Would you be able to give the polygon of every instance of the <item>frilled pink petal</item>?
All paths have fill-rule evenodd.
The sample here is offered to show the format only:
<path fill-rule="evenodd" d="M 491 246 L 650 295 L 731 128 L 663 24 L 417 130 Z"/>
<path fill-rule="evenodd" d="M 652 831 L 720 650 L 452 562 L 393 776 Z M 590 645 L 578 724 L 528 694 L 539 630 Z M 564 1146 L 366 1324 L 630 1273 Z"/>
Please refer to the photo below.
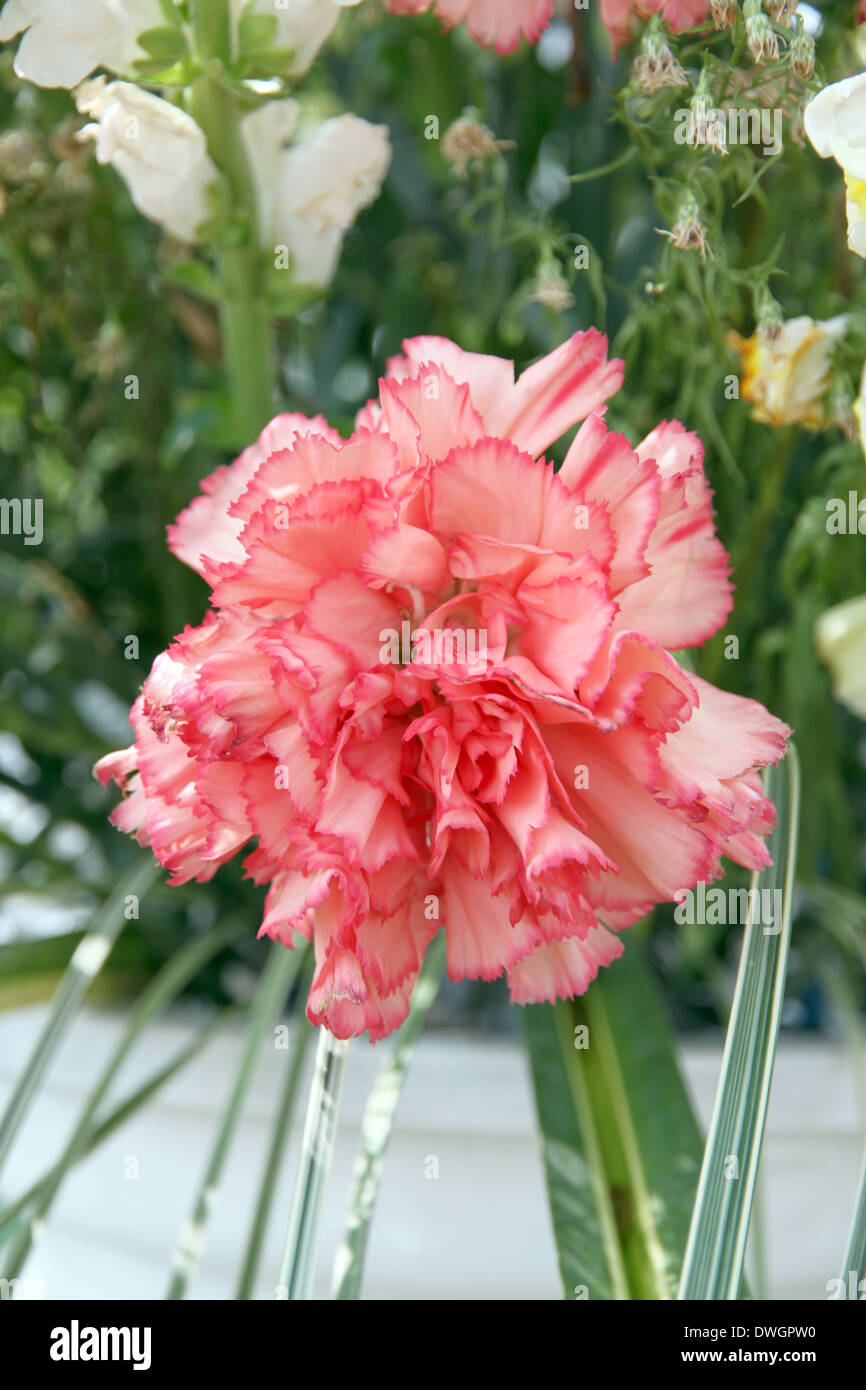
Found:
<path fill-rule="evenodd" d="M 409 378 L 417 377 L 424 363 L 440 364 L 455 383 L 468 385 L 473 406 L 484 421 L 499 399 L 507 394 L 514 386 L 514 365 L 511 361 L 492 356 L 464 351 L 448 339 L 429 335 L 406 340 L 403 344 L 403 356 L 392 357 L 387 364 L 387 376 L 399 382 Z"/>
<path fill-rule="evenodd" d="M 597 975 L 599 968 L 609 965 L 624 953 L 622 942 L 603 926 L 598 925 L 581 938 L 576 937 L 540 945 L 508 971 L 508 983 L 512 1001 L 519 1004 L 550 1002 L 583 994 Z"/>
<path fill-rule="evenodd" d="M 599 412 L 589 416 L 580 427 L 556 477 L 579 497 L 573 508 L 574 524 L 590 532 L 594 530 L 587 502 L 606 506 L 617 543 L 610 563 L 610 587 L 613 594 L 647 576 L 646 548 L 658 517 L 661 487 L 658 468 L 649 460 L 640 460 L 625 437 L 609 432 Z"/>
<path fill-rule="evenodd" d="M 603 728 L 617 727 L 637 718 L 654 732 L 669 732 L 677 728 L 687 719 L 698 701 L 695 685 L 670 654 L 639 633 L 620 632 L 609 635 L 579 687 L 579 697 Z"/>
<path fill-rule="evenodd" d="M 623 378 L 623 362 L 617 359 L 607 360 L 608 339 L 594 329 L 580 332 L 522 373 L 514 387 L 499 397 L 491 410 L 485 413 L 484 422 L 487 433 L 509 439 L 522 450 L 536 457 L 575 424 L 582 420 L 619 389 Z"/>
<path fill-rule="evenodd" d="M 399 382 L 385 378 L 379 383 L 383 425 L 392 436 L 404 427 L 404 414 L 408 414 L 414 425 L 415 442 L 410 456 L 403 455 L 404 465 L 415 465 L 422 460 L 436 461 L 445 457 L 453 448 L 474 443 L 485 434 L 481 418 L 473 404 L 469 387 L 454 381 L 439 363 L 429 362 L 418 365 L 418 375 Z"/>
<path fill-rule="evenodd" d="M 237 541 L 242 527 L 230 514 L 229 508 L 243 493 L 257 470 L 272 453 L 289 448 L 299 437 L 312 434 L 319 435 L 333 443 L 339 442 L 339 436 L 320 415 L 312 419 L 296 413 L 285 413 L 272 420 L 253 445 L 249 446 L 231 465 L 221 467 L 201 481 L 202 495 L 195 499 L 167 529 L 169 547 L 177 557 L 203 575 L 205 558 L 213 563 L 244 560 L 244 551 Z"/>
<path fill-rule="evenodd" d="M 592 902 L 611 925 L 619 926 L 639 919 L 656 903 L 672 900 L 678 890 L 714 876 L 718 848 L 694 823 L 660 801 L 653 791 L 662 779 L 652 742 L 638 730 L 628 727 L 606 734 L 590 728 L 564 726 L 546 729 L 546 739 L 563 785 L 572 789 L 572 802 L 591 839 L 617 867 L 618 873 L 604 873 L 586 889 Z"/>
<path fill-rule="evenodd" d="M 639 459 L 652 459 L 661 472 L 662 486 L 658 521 L 645 550 L 651 573 L 619 594 L 620 613 L 617 627 L 640 631 L 667 648 L 677 649 L 706 642 L 721 626 L 732 608 L 732 587 L 729 580 L 730 560 L 715 534 L 711 491 L 704 476 L 700 441 L 676 421 L 662 423 L 636 449 Z"/>
<path fill-rule="evenodd" d="M 722 690 L 694 675 L 691 679 L 699 701 L 683 726 L 668 736 L 659 751 L 659 759 L 680 804 L 690 804 L 700 796 L 703 803 L 719 811 L 732 811 L 735 796 L 728 784 L 745 774 L 778 761 L 784 754 L 791 730 L 757 702 Z"/>
<path fill-rule="evenodd" d="M 511 967 L 532 949 L 538 939 L 537 930 L 527 920 L 512 927 L 508 899 L 504 893 L 491 898 L 489 886 L 484 878 L 476 878 L 456 859 L 451 856 L 441 872 L 443 884 L 443 917 L 446 925 L 448 974 L 452 979 L 477 978 L 492 980 Z"/>

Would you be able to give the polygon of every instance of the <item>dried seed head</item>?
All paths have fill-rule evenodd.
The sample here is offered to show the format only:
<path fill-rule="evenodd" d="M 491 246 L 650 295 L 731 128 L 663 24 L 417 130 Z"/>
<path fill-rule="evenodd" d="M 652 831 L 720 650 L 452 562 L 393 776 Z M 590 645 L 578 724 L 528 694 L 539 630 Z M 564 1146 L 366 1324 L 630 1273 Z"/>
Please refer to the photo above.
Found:
<path fill-rule="evenodd" d="M 811 79 L 814 73 L 815 65 L 815 47 L 813 38 L 802 30 L 793 39 L 790 47 L 789 58 L 790 66 L 796 75 L 805 80 Z"/>
<path fill-rule="evenodd" d="M 458 177 L 465 180 L 470 164 L 482 162 L 488 159 L 498 158 L 502 149 L 508 147 L 508 142 L 499 142 L 489 128 L 470 116 L 462 116 L 453 122 L 442 138 L 442 153 L 452 166 Z"/>
<path fill-rule="evenodd" d="M 635 86 L 646 94 L 652 94 L 662 89 L 687 85 L 689 80 L 686 73 L 674 55 L 663 33 L 657 30 L 646 30 L 641 43 L 641 48 L 633 64 L 633 75 Z"/>
<path fill-rule="evenodd" d="M 548 262 L 539 270 L 531 297 L 533 301 L 562 313 L 573 305 L 574 299 L 558 266 L 553 262 Z"/>
<path fill-rule="evenodd" d="M 770 21 L 763 12 L 760 0 L 746 0 L 744 11 L 747 44 L 754 61 L 759 64 L 779 60 L 779 48 L 778 39 Z"/>
<path fill-rule="evenodd" d="M 737 5 L 736 0 L 710 0 L 710 7 L 711 15 L 716 31 L 734 27 L 737 17 Z"/>
<path fill-rule="evenodd" d="M 704 145 L 723 155 L 728 153 L 725 121 L 723 113 L 714 106 L 711 97 L 699 91 L 691 98 L 690 105 L 694 123 L 694 143 L 698 146 Z"/>
<path fill-rule="evenodd" d="M 655 229 L 662 235 L 668 238 L 678 250 L 697 250 L 702 261 L 708 257 L 713 258 L 713 252 L 706 240 L 707 228 L 700 220 L 698 203 L 692 194 L 687 194 L 680 206 L 676 223 L 672 230 Z"/>

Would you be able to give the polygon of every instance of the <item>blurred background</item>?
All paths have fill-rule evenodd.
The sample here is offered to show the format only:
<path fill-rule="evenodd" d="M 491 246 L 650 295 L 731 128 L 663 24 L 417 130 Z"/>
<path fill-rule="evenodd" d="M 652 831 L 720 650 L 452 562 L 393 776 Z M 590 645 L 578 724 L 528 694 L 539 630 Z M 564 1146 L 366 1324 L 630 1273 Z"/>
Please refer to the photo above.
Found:
<path fill-rule="evenodd" d="M 565 8 L 537 46 L 502 60 L 427 16 L 408 22 L 364 5 L 347 14 L 304 88 L 323 115 L 347 109 L 389 126 L 395 155 L 383 193 L 348 235 L 334 285 L 279 326 L 281 407 L 325 415 L 345 433 L 403 337 L 433 332 L 525 365 L 581 327 L 604 329 L 627 371 L 607 421 L 635 441 L 672 415 L 703 436 L 720 534 L 735 563 L 736 607 L 724 630 L 740 639 L 737 659 L 726 659 L 722 634 L 693 656 L 695 670 L 727 688 L 758 699 L 794 727 L 804 772 L 799 885 L 777 1094 L 768 1164 L 789 1175 L 767 1218 L 783 1243 L 809 1172 L 850 1212 L 866 1105 L 864 1018 L 866 943 L 866 727 L 838 701 L 814 641 L 814 622 L 827 607 L 866 592 L 864 538 L 827 534 L 826 499 L 862 491 L 864 460 L 852 411 L 866 347 L 862 264 L 846 251 L 840 171 L 803 143 L 794 88 L 773 92 L 769 106 L 791 98 L 782 159 L 742 146 L 716 161 L 670 142 L 670 93 L 651 98 L 629 87 L 630 51 L 615 63 L 597 14 Z M 63 970 L 97 909 L 139 865 L 142 852 L 107 823 L 115 798 L 91 778 L 99 756 L 131 741 L 126 713 L 156 654 L 206 607 L 206 585 L 167 552 L 164 531 L 210 471 L 237 452 L 223 395 L 219 325 L 213 308 L 172 272 L 189 254 L 134 210 L 123 183 L 75 139 L 80 119 L 68 94 L 18 81 L 9 44 L 0 57 L 0 494 L 44 498 L 44 538 L 37 550 L 12 534 L 0 537 L 0 1096 L 12 1086 Z M 370 1296 L 443 1297 L 428 1240 L 444 1219 L 415 1168 L 450 1137 L 460 1155 L 442 1259 L 454 1260 L 453 1232 L 465 1227 L 468 1296 L 556 1298 L 556 1273 L 516 1016 L 503 986 L 464 983 L 442 989 L 406 1095 L 406 1153 L 397 1148 L 383 1188 L 382 1249 L 372 1249 Z M 250 999 L 266 950 L 255 938 L 264 892 L 243 881 L 238 861 L 204 885 L 169 888 L 158 873 L 119 936 L 31 1118 L 8 1175 L 11 1192 L 48 1161 L 75 1112 L 75 1101 L 133 998 L 179 946 L 219 922 L 234 938 L 195 975 L 147 1051 L 148 1071 L 189 1022 Z M 106 1177 L 127 1154 L 159 1154 L 165 1171 L 150 1195 L 170 1236 L 182 1216 L 205 1143 L 195 1122 L 227 1079 L 234 1042 L 229 1028 L 70 1184 L 50 1265 L 55 1292 L 115 1293 L 104 1261 L 89 1270 L 81 1245 L 98 1216 L 107 1250 L 124 1243 Z M 834 355 L 825 429 L 758 423 L 747 400 L 726 396 L 726 378 L 741 370 L 728 333 L 750 334 L 767 288 L 786 317 L 852 315 L 852 330 Z M 711 1099 L 741 933 L 720 925 L 679 926 L 664 908 L 646 926 L 650 955 L 683 1042 L 687 1076 L 705 1117 Z M 798 1246 L 771 1244 L 767 1278 L 776 1297 L 819 1297 L 832 1274 L 801 1222 Z M 862 67 L 850 3 L 810 9 L 820 57 L 835 77 Z M 673 228 L 686 189 L 699 196 L 712 256 L 677 248 L 658 231 Z M 465 169 L 445 132 L 469 112 L 501 146 Z M 257 1151 L 256 1114 L 266 1112 L 268 1062 L 257 1079 L 249 1124 L 233 1162 L 238 1192 Z M 162 1296 L 144 1254 L 141 1268 L 118 1264 L 128 1296 Z M 500 1236 L 476 1270 L 467 1233 L 474 1222 Z M 525 1202 L 507 1239 L 501 1221 L 505 1192 Z M 218 1266 L 200 1292 L 226 1298 Z M 359 1096 L 374 1063 L 354 1057 Z M 331 1185 L 339 1208 L 350 1149 Z M 139 376 L 139 399 L 125 398 L 126 375 Z M 232 1249 L 231 1219 L 213 1238 Z"/>

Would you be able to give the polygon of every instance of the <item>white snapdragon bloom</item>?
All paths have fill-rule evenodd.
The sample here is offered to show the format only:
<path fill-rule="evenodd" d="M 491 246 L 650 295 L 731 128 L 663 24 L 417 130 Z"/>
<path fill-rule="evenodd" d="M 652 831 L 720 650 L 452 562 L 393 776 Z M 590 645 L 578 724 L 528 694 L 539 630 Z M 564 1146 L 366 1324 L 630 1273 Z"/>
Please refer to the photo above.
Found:
<path fill-rule="evenodd" d="M 135 60 L 146 56 L 137 43 L 137 36 L 144 31 L 166 23 L 158 0 L 7 0 L 0 14 L 0 40 L 7 40 L 23 32 L 14 63 L 15 72 L 20 77 L 44 87 L 74 87 L 100 66 L 117 73 L 130 73 Z"/>
<path fill-rule="evenodd" d="M 211 213 L 206 194 L 208 185 L 217 178 L 217 170 L 208 153 L 204 133 L 189 115 L 161 98 L 123 81 L 107 83 L 103 76 L 83 84 L 75 95 L 78 109 L 96 119 L 83 129 L 81 137 L 94 139 L 97 161 L 113 165 L 127 183 L 132 199 L 141 212 L 183 241 L 194 241 L 197 227 Z"/>
<path fill-rule="evenodd" d="M 845 179 L 847 200 L 848 244 L 851 250 L 862 257 L 866 257 L 866 72 L 827 86 L 813 98 L 804 109 L 804 122 L 807 135 L 817 152 L 823 157 L 833 156 L 842 169 Z"/>
<path fill-rule="evenodd" d="M 843 602 L 827 610 L 818 617 L 815 632 L 816 645 L 822 657 L 830 669 L 836 698 L 861 718 L 866 719 L 866 594 Z"/>
<path fill-rule="evenodd" d="M 360 211 L 376 199 L 390 163 L 391 151 L 387 127 L 371 124 L 349 113 L 327 120 L 287 149 L 282 146 L 296 124 L 297 106 L 293 101 L 272 102 L 244 119 L 242 129 L 259 192 L 259 209 L 263 243 L 275 248 L 284 244 L 290 253 L 293 276 L 298 283 L 324 286 L 334 277 L 345 231 L 353 225 Z"/>
<path fill-rule="evenodd" d="M 742 396 L 753 404 L 753 417 L 764 423 L 781 426 L 797 423 L 813 430 L 820 430 L 827 424 L 822 401 L 829 387 L 833 352 L 836 344 L 845 334 L 848 321 L 847 316 L 839 315 L 830 320 L 818 321 L 804 315 L 783 322 L 773 336 L 758 330 L 747 339 L 734 332 L 728 333 L 728 345 L 739 352 L 742 362 L 740 389 Z"/>
<path fill-rule="evenodd" d="M 290 72 L 296 76 L 306 71 L 334 28 L 343 8 L 356 5 L 360 0 L 231 0 L 233 21 L 237 24 L 244 13 L 266 16 L 274 15 L 278 22 L 274 46 L 296 50 Z"/>

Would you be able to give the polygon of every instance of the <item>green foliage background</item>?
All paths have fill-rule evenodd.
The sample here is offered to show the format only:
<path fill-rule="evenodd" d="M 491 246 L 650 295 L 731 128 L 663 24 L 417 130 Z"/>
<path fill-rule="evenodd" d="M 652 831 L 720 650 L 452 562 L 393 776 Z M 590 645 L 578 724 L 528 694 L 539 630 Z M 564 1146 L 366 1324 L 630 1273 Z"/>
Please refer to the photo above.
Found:
<path fill-rule="evenodd" d="M 389 125 L 395 155 L 384 193 L 351 232 L 331 291 L 279 325 L 281 407 L 327 415 L 344 432 L 403 336 L 440 332 L 469 349 L 513 356 L 521 368 L 580 327 L 602 327 L 626 363 L 625 387 L 610 407 L 609 422 L 635 440 L 672 415 L 703 436 L 721 536 L 734 559 L 738 601 L 724 632 L 739 636 L 739 660 L 724 660 L 721 637 L 693 656 L 696 669 L 727 688 L 760 699 L 795 728 L 804 770 L 800 913 L 795 938 L 792 1023 L 821 1024 L 832 1013 L 856 1027 L 866 954 L 864 728 L 837 704 L 813 643 L 813 622 L 825 607 L 866 590 L 866 550 L 862 538 L 827 535 L 825 499 L 863 488 L 861 449 L 834 426 L 816 435 L 755 423 L 746 401 L 725 399 L 725 377 L 739 369 L 725 344 L 726 330 L 753 331 L 755 293 L 770 285 L 786 316 L 852 314 L 849 342 L 839 355 L 831 394 L 853 396 L 866 349 L 864 267 L 845 247 L 842 176 L 789 129 L 778 161 L 741 146 L 724 159 L 673 144 L 672 115 L 682 93 L 641 99 L 627 90 L 629 54 L 614 67 L 605 31 L 584 11 L 570 18 L 575 51 L 559 63 L 555 44 L 503 58 L 475 47 L 461 30 L 446 37 L 433 17 L 397 20 L 366 4 L 348 13 L 303 90 L 326 113 L 346 108 Z M 0 835 L 6 925 L 0 948 L 0 1006 L 45 995 L 75 938 L 52 940 L 52 903 L 78 909 L 83 922 L 139 852 L 106 822 L 113 799 L 93 782 L 89 768 L 102 753 L 127 741 L 124 716 L 155 656 L 186 622 L 199 622 L 207 591 L 165 548 L 165 529 L 208 472 L 232 455 L 214 308 L 178 285 L 187 253 L 139 215 L 113 170 L 99 168 L 73 138 L 79 121 L 67 92 L 39 90 L 14 78 L 9 47 L 0 58 L 0 187 L 0 494 L 44 498 L 45 540 L 38 549 L 11 535 L 0 542 L 0 726 L 0 804 L 16 814 Z M 206 972 L 196 988 L 223 998 L 260 966 L 261 891 L 243 883 L 237 863 L 203 886 L 152 889 L 139 919 L 127 927 L 102 986 L 112 992 L 133 987 L 190 934 L 235 917 L 250 924 L 247 937 Z M 726 928 L 678 926 L 661 910 L 652 926 L 653 958 L 684 1023 L 722 1019 L 735 943 Z M 461 182 L 426 131 L 435 115 L 441 133 L 470 106 L 509 149 Z M 858 69 L 849 4 L 826 6 L 818 54 L 828 81 Z M 685 189 L 699 197 L 714 257 L 676 250 L 656 230 L 671 227 Z M 538 270 L 554 261 L 571 284 L 574 307 L 556 312 L 531 298 Z M 696 68 L 710 48 L 723 74 L 726 55 L 710 31 L 680 46 L 681 62 Z M 501 997 L 488 988 L 458 991 L 453 1008 L 497 1005 Z M 132 372 L 140 381 L 140 399 L 126 400 L 123 381 Z M 590 247 L 590 269 L 574 270 L 573 249 Z M 129 634 L 139 640 L 139 660 L 123 656 Z M 612 163 L 607 175 L 569 181 Z"/>

